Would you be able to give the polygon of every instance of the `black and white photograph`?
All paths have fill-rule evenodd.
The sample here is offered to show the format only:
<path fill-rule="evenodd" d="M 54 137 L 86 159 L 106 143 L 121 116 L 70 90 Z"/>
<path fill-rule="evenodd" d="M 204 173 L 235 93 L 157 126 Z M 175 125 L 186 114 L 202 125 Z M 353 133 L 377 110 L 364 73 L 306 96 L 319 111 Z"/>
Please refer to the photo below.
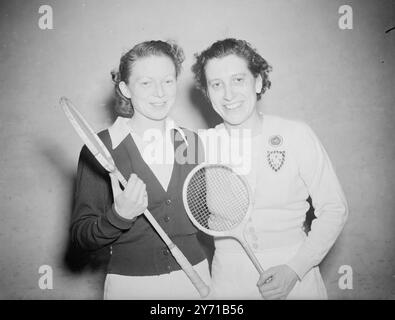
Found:
<path fill-rule="evenodd" d="M 88 0 L 0 0 L 0 300 L 107 300 L 152 301 L 146 315 L 186 317 L 188 313 L 225 315 L 246 313 L 246 301 L 297 300 L 395 300 L 395 1 L 391 0 Z M 195 308 L 176 307 L 176 301 L 196 301 Z"/>

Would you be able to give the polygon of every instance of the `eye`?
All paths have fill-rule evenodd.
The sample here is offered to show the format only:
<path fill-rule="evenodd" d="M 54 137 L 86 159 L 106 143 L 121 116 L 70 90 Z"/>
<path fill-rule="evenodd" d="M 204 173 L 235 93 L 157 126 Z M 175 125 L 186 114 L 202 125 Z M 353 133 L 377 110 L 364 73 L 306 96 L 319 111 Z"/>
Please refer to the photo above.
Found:
<path fill-rule="evenodd" d="M 149 81 L 141 81 L 140 84 L 145 87 L 147 87 L 152 83 Z"/>
<path fill-rule="evenodd" d="M 234 82 L 237 83 L 243 83 L 244 81 L 244 77 L 236 77 L 235 79 L 234 77 Z"/>
<path fill-rule="evenodd" d="M 212 82 L 211 85 L 212 88 L 215 89 L 216 89 L 220 88 L 221 84 L 220 82 Z"/>
<path fill-rule="evenodd" d="M 174 79 L 168 79 L 164 82 L 167 84 L 173 84 L 174 83 Z"/>

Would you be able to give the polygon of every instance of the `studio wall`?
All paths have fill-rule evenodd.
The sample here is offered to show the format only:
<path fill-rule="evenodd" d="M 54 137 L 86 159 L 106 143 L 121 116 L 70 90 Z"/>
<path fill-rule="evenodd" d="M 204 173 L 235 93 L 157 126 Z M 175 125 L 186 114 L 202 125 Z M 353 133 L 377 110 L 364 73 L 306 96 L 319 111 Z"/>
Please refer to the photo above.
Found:
<path fill-rule="evenodd" d="M 343 232 L 321 266 L 330 299 L 395 299 L 395 293 L 395 172 L 394 168 L 395 152 L 395 30 L 385 32 L 395 25 L 395 5 L 393 1 L 252 0 L 182 1 L 127 0 L 105 1 L 16 0 L 0 1 L 0 299 L 101 299 L 106 251 L 94 254 L 90 263 L 76 263 L 77 254 L 68 255 L 68 231 L 78 156 L 82 144 L 57 104 L 61 96 L 69 97 L 98 132 L 113 122 L 113 86 L 109 72 L 117 67 L 121 54 L 140 41 L 152 39 L 173 39 L 184 48 L 186 58 L 180 78 L 178 99 L 171 116 L 184 126 L 194 129 L 211 127 L 220 121 L 206 101 L 194 88 L 191 68 L 194 53 L 201 51 L 215 40 L 232 37 L 248 40 L 273 65 L 272 87 L 264 96 L 259 106 L 264 112 L 304 121 L 314 129 L 330 156 L 349 203 L 350 216 Z M 348 4 L 353 10 L 353 29 L 339 29 L 339 8 Z M 38 11 L 41 5 L 49 5 L 53 10 L 53 29 L 39 29 L 39 18 L 44 15 Z M 39 289 L 40 269 L 43 265 L 51 266 L 53 274 L 53 289 Z M 352 289 L 340 289 L 339 284 L 341 266 L 350 266 L 352 270 Z"/>

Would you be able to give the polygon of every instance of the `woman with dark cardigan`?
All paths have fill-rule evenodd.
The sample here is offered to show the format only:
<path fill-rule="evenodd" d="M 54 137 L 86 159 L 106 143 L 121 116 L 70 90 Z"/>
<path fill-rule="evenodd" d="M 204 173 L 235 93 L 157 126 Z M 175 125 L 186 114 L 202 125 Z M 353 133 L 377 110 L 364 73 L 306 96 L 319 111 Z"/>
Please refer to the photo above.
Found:
<path fill-rule="evenodd" d="M 200 297 L 189 279 L 177 263 L 164 243 L 142 213 L 147 208 L 172 240 L 179 248 L 208 285 L 210 277 L 208 263 L 203 249 L 197 237 L 197 231 L 188 219 L 182 203 L 182 186 L 186 176 L 203 157 L 199 152 L 200 144 L 196 135 L 187 129 L 181 128 L 168 116 L 176 98 L 177 80 L 184 57 L 181 48 L 172 43 L 160 41 L 147 41 L 137 45 L 121 58 L 118 72 L 113 72 L 116 93 L 120 102 L 117 107 L 119 116 L 111 127 L 98 134 L 110 152 L 122 174 L 129 179 L 126 188 L 122 190 L 116 178 L 106 173 L 87 149 L 83 147 L 79 159 L 75 200 L 71 230 L 72 241 L 84 250 L 95 250 L 105 247 L 110 247 L 111 256 L 105 282 L 104 299 L 195 299 Z"/>

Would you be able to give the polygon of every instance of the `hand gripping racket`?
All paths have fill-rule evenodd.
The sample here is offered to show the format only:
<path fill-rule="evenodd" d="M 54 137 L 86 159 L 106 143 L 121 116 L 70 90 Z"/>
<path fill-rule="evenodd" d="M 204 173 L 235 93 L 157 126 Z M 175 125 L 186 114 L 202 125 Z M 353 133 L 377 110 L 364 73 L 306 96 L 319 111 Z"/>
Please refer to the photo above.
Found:
<path fill-rule="evenodd" d="M 207 164 L 203 163 L 195 167 L 188 175 L 184 183 L 183 190 L 183 200 L 186 211 L 190 219 L 195 226 L 206 234 L 219 237 L 232 237 L 239 241 L 256 268 L 260 275 L 265 272 L 250 247 L 245 238 L 244 230 L 250 214 L 253 204 L 250 188 L 246 180 L 242 177 L 234 172 L 230 167 L 219 164 Z"/>
<path fill-rule="evenodd" d="M 95 133 L 83 117 L 77 110 L 69 99 L 62 97 L 60 100 L 60 104 L 67 117 L 82 140 L 90 151 L 98 161 L 108 172 L 113 173 L 124 187 L 126 186 L 127 182 L 121 173 L 117 168 L 111 155 L 99 137 Z M 209 293 L 209 288 L 203 281 L 183 254 L 179 248 L 175 245 L 148 210 L 145 210 L 144 215 L 165 243 L 176 260 L 198 291 L 201 297 L 206 297 Z"/>

